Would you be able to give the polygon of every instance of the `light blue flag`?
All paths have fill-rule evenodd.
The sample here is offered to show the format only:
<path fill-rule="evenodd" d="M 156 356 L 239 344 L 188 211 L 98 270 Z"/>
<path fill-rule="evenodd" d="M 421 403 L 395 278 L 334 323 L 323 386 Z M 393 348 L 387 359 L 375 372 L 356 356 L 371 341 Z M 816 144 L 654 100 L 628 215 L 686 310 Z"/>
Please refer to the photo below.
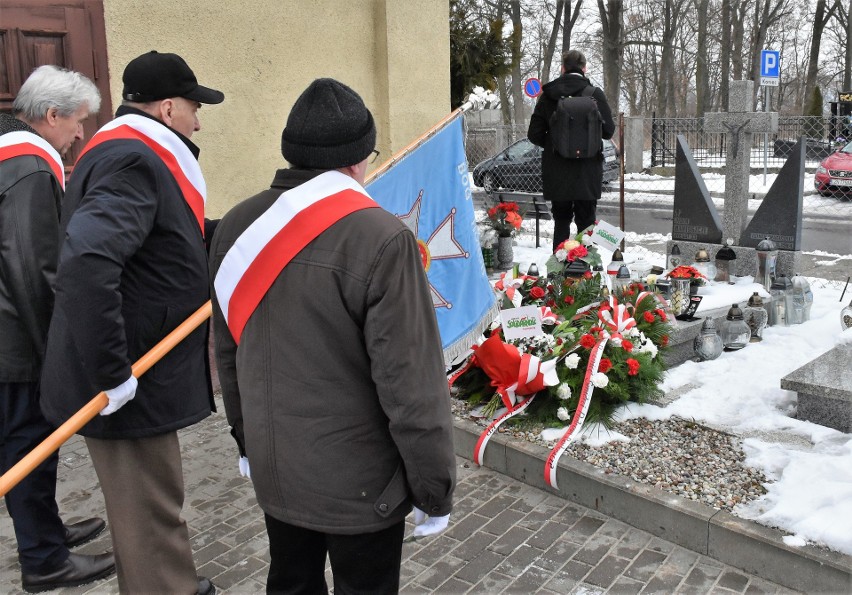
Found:
<path fill-rule="evenodd" d="M 456 117 L 442 129 L 399 160 L 367 186 L 368 192 L 383 208 L 394 214 L 411 229 L 417 239 L 429 282 L 441 336 L 445 359 L 448 363 L 468 350 L 482 332 L 491 322 L 498 311 L 495 296 L 487 277 L 478 238 L 468 169 L 463 143 L 461 117 Z"/>

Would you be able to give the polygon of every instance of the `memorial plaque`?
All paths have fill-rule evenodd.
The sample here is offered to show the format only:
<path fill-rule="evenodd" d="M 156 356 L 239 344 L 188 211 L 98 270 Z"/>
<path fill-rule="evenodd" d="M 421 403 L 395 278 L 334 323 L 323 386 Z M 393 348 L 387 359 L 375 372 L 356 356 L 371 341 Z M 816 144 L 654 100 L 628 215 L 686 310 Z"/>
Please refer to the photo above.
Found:
<path fill-rule="evenodd" d="M 740 245 L 754 248 L 765 237 L 772 239 L 781 250 L 801 250 L 802 222 L 806 149 L 806 141 L 803 136 L 794 147 L 792 153 L 782 168 L 760 205 L 743 232 Z"/>
<path fill-rule="evenodd" d="M 722 223 L 684 136 L 678 135 L 677 140 L 676 171 L 673 210 L 672 240 L 692 241 L 708 243 L 720 243 L 722 238 Z"/>

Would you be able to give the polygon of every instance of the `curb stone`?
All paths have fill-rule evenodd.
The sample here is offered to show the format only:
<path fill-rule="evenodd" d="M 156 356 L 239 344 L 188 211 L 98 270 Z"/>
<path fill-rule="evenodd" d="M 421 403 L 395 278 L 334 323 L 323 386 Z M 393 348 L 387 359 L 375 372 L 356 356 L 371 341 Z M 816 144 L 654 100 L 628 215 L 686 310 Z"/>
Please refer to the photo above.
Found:
<path fill-rule="evenodd" d="M 549 451 L 541 446 L 496 432 L 490 439 L 484 457 L 484 466 L 564 499 L 590 508 L 681 546 L 757 576 L 795 590 L 807 592 L 852 593 L 852 556 L 812 546 L 790 547 L 783 542 L 784 532 L 758 524 L 686 499 L 625 477 L 606 473 L 593 465 L 566 457 L 560 459 L 556 479 L 561 488 L 557 491 L 547 484 L 544 477 L 544 467 Z M 483 428 L 470 421 L 456 418 L 454 422 L 455 453 L 459 456 L 470 459 Z"/>

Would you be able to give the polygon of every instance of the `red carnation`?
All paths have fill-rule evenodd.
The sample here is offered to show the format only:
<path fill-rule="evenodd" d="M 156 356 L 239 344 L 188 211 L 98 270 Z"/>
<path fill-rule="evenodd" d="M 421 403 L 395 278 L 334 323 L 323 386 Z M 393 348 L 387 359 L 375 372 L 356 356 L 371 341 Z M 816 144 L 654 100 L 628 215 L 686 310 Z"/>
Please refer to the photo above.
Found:
<path fill-rule="evenodd" d="M 585 347 L 585 348 L 589 349 L 593 348 L 596 344 L 596 340 L 592 335 L 588 334 L 584 334 L 581 338 L 580 342 L 581 346 Z"/>
<path fill-rule="evenodd" d="M 623 339 L 621 344 L 623 349 L 628 352 L 632 352 L 634 346 L 632 342 L 628 340 L 624 339 Z"/>
<path fill-rule="evenodd" d="M 551 298 L 547 300 L 546 303 L 547 306 L 552 308 L 556 306 L 556 301 L 553 299 Z"/>
<path fill-rule="evenodd" d="M 660 309 L 656 309 L 655 311 L 662 321 L 664 322 L 667 320 L 667 316 L 664 310 Z"/>
<path fill-rule="evenodd" d="M 583 278 L 587 280 L 590 280 L 593 276 L 591 272 L 592 271 L 585 271 L 583 274 Z"/>
<path fill-rule="evenodd" d="M 649 323 L 653 323 L 655 319 L 654 315 L 651 311 L 647 311 L 643 313 L 643 317 L 645 321 Z"/>
<path fill-rule="evenodd" d="M 626 361 L 628 368 L 628 375 L 634 376 L 638 375 L 640 364 L 638 360 L 629 357 Z"/>
<path fill-rule="evenodd" d="M 497 207 L 493 207 L 489 209 L 488 210 L 488 216 L 493 219 L 496 215 L 498 210 Z"/>
<path fill-rule="evenodd" d="M 667 346 L 669 342 L 669 336 L 667 335 L 663 335 L 661 338 L 660 342 L 662 346 Z"/>
<path fill-rule="evenodd" d="M 599 365 L 599 372 L 605 373 L 611 369 L 613 364 L 611 360 L 607 358 L 602 358 Z"/>
<path fill-rule="evenodd" d="M 535 286 L 530 289 L 529 294 L 533 299 L 542 299 L 545 295 L 545 290 L 538 286 Z"/>
<path fill-rule="evenodd" d="M 563 300 L 566 304 L 570 305 L 574 304 L 575 300 L 573 296 L 569 295 L 566 295 Z"/>

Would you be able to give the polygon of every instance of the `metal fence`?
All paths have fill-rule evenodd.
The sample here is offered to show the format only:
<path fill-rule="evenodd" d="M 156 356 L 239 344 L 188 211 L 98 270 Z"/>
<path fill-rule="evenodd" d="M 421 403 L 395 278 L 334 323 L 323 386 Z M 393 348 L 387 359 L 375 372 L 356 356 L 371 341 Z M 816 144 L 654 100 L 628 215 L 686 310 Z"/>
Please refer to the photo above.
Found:
<path fill-rule="evenodd" d="M 847 145 L 846 138 L 852 138 L 849 122 L 833 117 L 781 117 L 777 133 L 752 135 L 749 209 L 755 211 L 800 137 L 806 138 L 806 156 L 803 207 L 805 222 L 803 229 L 803 245 L 813 253 L 819 252 L 818 239 L 807 234 L 825 233 L 819 228 L 831 226 L 833 240 L 825 248 L 825 272 L 831 284 L 842 283 L 850 273 L 852 261 L 848 256 L 852 251 L 852 143 Z M 624 203 L 631 206 L 646 204 L 657 210 L 671 212 L 674 190 L 677 136 L 685 137 L 706 186 L 721 213 L 725 184 L 726 139 L 724 134 L 704 131 L 703 118 L 647 118 L 641 124 L 642 140 L 625 141 L 625 151 L 617 150 L 612 158 L 616 160 L 613 170 L 606 170 L 600 209 L 617 208 L 623 195 Z M 474 186 L 481 188 L 481 195 L 492 201 L 501 192 L 541 193 L 540 150 L 526 140 L 526 128 L 468 122 L 466 129 L 466 152 Z M 659 229 L 645 229 L 643 234 L 627 234 L 628 250 L 643 251 L 649 246 L 648 233 L 671 234 L 670 220 L 660 220 Z M 625 229 L 632 230 L 629 207 L 625 214 Z M 623 186 L 619 173 L 630 162 L 634 171 L 625 168 Z M 614 140 L 618 140 L 623 132 L 617 129 Z"/>

